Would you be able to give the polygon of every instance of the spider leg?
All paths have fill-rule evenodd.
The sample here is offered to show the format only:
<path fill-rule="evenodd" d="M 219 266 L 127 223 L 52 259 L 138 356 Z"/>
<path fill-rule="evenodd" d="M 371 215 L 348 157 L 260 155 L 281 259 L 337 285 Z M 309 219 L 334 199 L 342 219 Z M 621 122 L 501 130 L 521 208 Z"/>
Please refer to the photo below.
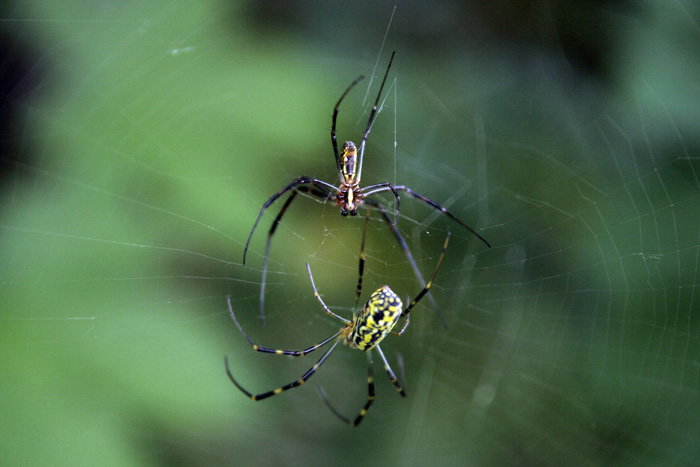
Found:
<path fill-rule="evenodd" d="M 358 309 L 358 305 L 361 294 L 363 277 L 365 260 L 365 245 L 367 232 L 370 219 L 371 211 L 371 207 L 368 207 L 363 232 L 361 243 L 361 249 L 359 257 L 359 267 L 358 280 L 356 290 L 356 295 L 355 304 L 353 309 L 356 310 Z"/>
<path fill-rule="evenodd" d="M 392 382 L 397 389 L 399 393 L 402 397 L 406 397 L 407 394 L 403 388 L 398 381 L 398 379 L 395 375 L 390 366 L 385 356 L 379 346 L 379 345 L 375 346 L 384 364 L 384 368 Z"/>
<path fill-rule="evenodd" d="M 398 221 L 400 210 L 400 197 L 397 191 L 392 184 L 388 183 L 382 183 L 367 187 L 363 189 L 363 198 L 380 192 L 391 191 L 395 197 L 396 201 L 396 211 L 393 222 L 395 225 Z"/>
<path fill-rule="evenodd" d="M 410 320 L 410 315 L 405 315 L 406 320 L 402 328 L 398 331 L 392 331 L 392 334 L 394 334 L 398 336 L 401 336 L 407 328 L 409 324 Z M 409 297 L 407 297 L 407 300 L 409 300 Z"/>
<path fill-rule="evenodd" d="M 338 319 L 346 323 L 346 324 L 351 325 L 352 321 L 343 318 L 332 311 L 329 308 L 324 302 L 320 296 L 315 285 L 311 271 L 309 263 L 306 263 L 307 269 L 312 286 L 316 299 L 318 300 L 325 310 L 329 315 Z"/>
<path fill-rule="evenodd" d="M 225 357 L 225 365 L 228 376 L 235 386 L 248 397 L 254 401 L 259 401 L 278 394 L 301 385 L 309 379 L 325 361 L 327 357 L 331 354 L 338 344 L 342 339 L 342 336 L 337 339 L 329 350 L 319 359 L 317 363 L 313 366 L 299 379 L 273 390 L 267 392 L 254 395 L 241 386 L 234 378 L 230 370 L 227 357 Z"/>
<path fill-rule="evenodd" d="M 330 184 L 321 180 L 304 176 L 300 176 L 294 180 L 288 185 L 271 197 L 268 201 L 264 203 L 251 231 L 247 240 L 243 256 L 243 265 L 245 265 L 247 252 L 254 233 L 266 209 L 275 201 L 286 192 L 304 184 L 309 184 L 311 183 L 323 186 L 330 190 L 337 190 L 337 188 Z"/>
<path fill-rule="evenodd" d="M 375 200 L 364 198 L 363 203 L 378 209 L 384 220 L 396 238 L 414 272 L 415 277 L 417 278 L 422 287 L 426 285 L 426 284 L 409 248 L 403 237 L 398 230 L 395 224 L 393 224 L 383 205 Z M 439 307 L 430 293 L 428 293 L 428 297 L 440 320 L 444 328 L 447 329 L 447 325 L 439 310 Z"/>
<path fill-rule="evenodd" d="M 354 420 L 349 419 L 337 410 L 330 402 L 320 384 L 317 388 L 320 396 L 333 413 L 343 421 L 352 426 L 357 426 L 362 420 L 375 400 L 375 393 L 373 373 L 373 365 L 371 355 L 371 350 L 367 351 L 368 359 L 368 399 L 365 405 Z"/>
<path fill-rule="evenodd" d="M 331 193 L 325 186 L 315 187 L 311 184 L 313 181 L 305 187 L 298 186 L 294 188 L 275 218 L 268 232 L 266 243 L 265 252 L 263 260 L 260 299 L 260 318 L 263 325 L 265 324 L 264 313 L 264 305 L 267 269 L 272 237 L 281 221 L 281 220 L 287 209 L 299 192 L 303 191 L 322 199 L 328 199 Z"/>
<path fill-rule="evenodd" d="M 377 107 L 390 69 L 394 58 L 395 51 L 393 51 L 376 99 L 368 120 L 368 123 L 360 146 L 359 155 L 359 159 L 357 175 L 356 179 L 359 181 L 361 177 L 364 150 L 368 136 L 375 118 L 378 112 Z"/>
<path fill-rule="evenodd" d="M 426 203 L 427 204 L 440 211 L 452 219 L 465 228 L 474 235 L 478 238 L 489 248 L 492 246 L 478 233 L 459 219 L 445 208 L 431 200 L 415 192 L 409 188 L 405 186 L 396 186 L 393 188 L 397 191 L 404 191 L 406 192 L 415 198 Z"/>
<path fill-rule="evenodd" d="M 266 353 L 273 353 L 279 355 L 287 355 L 297 357 L 304 356 L 325 345 L 332 340 L 340 335 L 344 331 L 344 327 L 341 330 L 317 344 L 303 350 L 286 350 L 261 347 L 254 343 L 250 337 L 245 333 L 236 318 L 231 304 L 230 295 L 227 299 L 229 311 L 234 322 L 245 338 L 255 351 Z"/>
<path fill-rule="evenodd" d="M 339 107 L 341 103 L 346 96 L 349 92 L 358 82 L 365 77 L 361 75 L 353 81 L 344 92 L 341 96 L 334 108 L 333 112 L 331 134 L 331 138 L 335 156 L 336 162 L 337 167 L 342 179 L 342 171 L 340 158 L 336 136 L 336 124 Z"/>
<path fill-rule="evenodd" d="M 404 333 L 408 326 L 410 321 L 410 315 L 408 314 L 413 307 L 428 291 L 432 285 L 437 273 L 443 259 L 450 236 L 450 233 L 448 232 L 442 251 L 437 263 L 436 268 L 430 280 L 423 290 L 419 294 L 409 305 L 404 311 L 401 316 L 406 318 L 405 323 L 399 331 L 392 331 L 392 335 L 393 334 L 400 336 Z M 407 295 L 407 304 L 410 299 Z"/>
<path fill-rule="evenodd" d="M 428 293 L 431 287 L 439 269 L 443 259 L 449 242 L 450 236 L 450 232 L 448 232 L 444 242 L 442 250 L 438 260 L 434 271 L 429 281 L 419 293 L 416 297 L 407 307 L 403 312 L 401 316 L 408 318 L 408 314 L 413 307 L 419 302 L 426 293 Z M 403 332 L 408 324 L 407 323 L 399 333 L 403 333 Z"/>

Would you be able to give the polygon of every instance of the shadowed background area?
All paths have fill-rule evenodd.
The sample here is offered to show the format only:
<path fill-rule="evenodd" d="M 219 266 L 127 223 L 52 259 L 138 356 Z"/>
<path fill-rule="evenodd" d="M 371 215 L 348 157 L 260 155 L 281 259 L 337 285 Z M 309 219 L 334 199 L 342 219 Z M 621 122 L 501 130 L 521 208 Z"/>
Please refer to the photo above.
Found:
<path fill-rule="evenodd" d="M 700 46 L 699 8 L 692 2 L 613 1 L 335 2 L 42 2 L 25 0 L 1 7 L 0 206 L 0 456 L 4 465 L 689 465 L 697 462 L 700 412 L 700 323 L 696 292 L 700 254 Z M 315 388 L 320 383 L 337 410 L 353 418 L 367 399 L 366 356 L 341 345 L 306 385 L 265 401 L 251 402 L 230 383 L 223 368 L 225 354 L 238 381 L 254 394 L 298 379 L 321 355 L 296 358 L 255 353 L 230 320 L 227 295 L 245 331 L 260 346 L 297 350 L 321 341 L 340 327 L 316 302 L 305 268 L 308 261 L 323 300 L 339 315 L 352 317 L 363 216 L 342 218 L 334 205 L 299 195 L 271 242 L 264 327 L 259 320 L 260 281 L 266 234 L 279 206 L 263 218 L 243 267 L 243 247 L 262 203 L 300 174 L 338 183 L 329 135 L 333 105 L 358 74 L 367 76 L 344 100 L 338 122 L 338 139 L 359 142 L 391 52 L 397 53 L 365 156 L 362 184 L 402 183 L 448 208 L 492 243 L 490 250 L 450 219 L 404 194 L 398 224 L 424 277 L 430 277 L 448 230 L 453 236 L 431 294 L 447 324 L 446 330 L 427 299 L 417 306 L 405 334 L 388 337 L 381 346 L 409 394 L 399 398 L 375 355 L 376 402 L 359 428 L 346 427 L 323 403 Z M 387 226 L 375 215 L 370 222 L 362 302 L 384 283 L 405 299 L 422 289 Z M 380 198 L 393 214 L 392 195 Z"/>

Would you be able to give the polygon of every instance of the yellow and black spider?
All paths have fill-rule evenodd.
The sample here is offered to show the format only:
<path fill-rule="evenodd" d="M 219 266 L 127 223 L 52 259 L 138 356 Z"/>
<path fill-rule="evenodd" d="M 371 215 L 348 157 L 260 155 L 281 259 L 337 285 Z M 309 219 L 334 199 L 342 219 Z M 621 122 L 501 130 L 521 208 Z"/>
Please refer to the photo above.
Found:
<path fill-rule="evenodd" d="M 374 292 L 357 315 L 353 311 L 353 320 L 348 320 L 331 311 L 319 295 L 308 262 L 307 268 L 314 294 L 326 312 L 331 316 L 346 323 L 339 331 L 317 344 L 299 351 L 275 349 L 261 347 L 254 343 L 244 331 L 235 316 L 230 298 L 227 299 L 230 314 L 237 327 L 255 351 L 298 357 L 304 356 L 333 341 L 331 348 L 299 379 L 273 390 L 254 395 L 241 386 L 232 375 L 227 358 L 225 358 L 226 371 L 233 384 L 248 397 L 254 401 L 259 401 L 299 386 L 306 382 L 325 361 L 341 341 L 350 348 L 367 351 L 368 361 L 368 399 L 364 407 L 354 419 L 347 418 L 332 406 L 319 386 L 320 395 L 336 416 L 352 426 L 358 426 L 374 401 L 375 396 L 371 350 L 376 349 L 392 382 L 402 397 L 407 396 L 378 344 L 390 333 L 401 335 L 406 329 L 409 323 L 409 312 L 430 289 L 442 262 L 450 237 L 448 233 L 434 271 L 429 281 L 410 304 L 403 310 L 403 302 L 386 284 Z M 407 319 L 399 332 L 391 331 L 402 316 Z M 358 282 L 361 282 L 362 269 L 360 269 Z"/>
<path fill-rule="evenodd" d="M 260 301 L 261 318 L 264 322 L 264 301 L 267 265 L 272 237 L 285 212 L 298 193 L 302 192 L 320 198 L 324 203 L 332 199 L 340 209 L 341 214 L 355 216 L 359 207 L 363 204 L 377 209 L 393 233 L 421 284 L 425 283 L 406 243 L 395 225 L 399 217 L 400 203 L 399 192 L 404 192 L 440 211 L 473 234 L 490 248 L 490 244 L 478 233 L 439 204 L 417 193 L 408 187 L 400 185 L 395 186 L 387 182 L 375 184 L 364 188 L 360 187 L 363 157 L 367 139 L 378 111 L 378 105 L 395 53 L 393 51 L 369 118 L 359 149 L 359 159 L 357 146 L 351 141 L 346 141 L 339 152 L 336 136 L 336 121 L 340 104 L 352 88 L 365 77 L 360 76 L 344 91 L 334 108 L 332 119 L 331 138 L 340 180 L 339 186 L 314 178 L 306 176 L 298 177 L 264 203 L 247 240 L 243 255 L 243 264 L 245 265 L 247 252 L 254 233 L 266 209 L 281 196 L 291 190 L 291 194 L 281 208 L 269 229 L 263 262 Z M 383 205 L 376 200 L 368 197 L 382 192 L 391 192 L 396 200 L 396 215 L 393 221 L 389 218 Z M 369 208 L 366 216 L 370 215 Z"/>

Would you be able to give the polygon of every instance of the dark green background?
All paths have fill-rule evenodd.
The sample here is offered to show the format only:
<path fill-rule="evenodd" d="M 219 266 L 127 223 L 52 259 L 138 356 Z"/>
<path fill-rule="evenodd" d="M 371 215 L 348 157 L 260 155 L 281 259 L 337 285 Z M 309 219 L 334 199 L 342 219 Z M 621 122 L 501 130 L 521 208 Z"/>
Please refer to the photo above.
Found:
<path fill-rule="evenodd" d="M 697 2 L 621 2 L 520 1 L 400 3 L 379 55 L 394 4 L 381 2 L 99 2 L 14 2 L 1 12 L 4 81 L 0 234 L 0 461 L 5 465 L 686 465 L 697 463 L 700 409 L 698 319 L 700 74 Z M 344 88 L 359 74 L 373 75 L 372 98 L 392 50 L 397 50 L 387 101 L 369 140 L 363 183 L 398 182 L 447 205 L 495 245 L 490 251 L 455 224 L 404 196 L 399 224 L 424 275 L 429 276 L 448 228 L 454 236 L 433 293 L 449 326 L 446 332 L 428 304 L 417 307 L 407 333 L 382 345 L 395 370 L 403 369 L 409 398 L 400 399 L 377 366 L 377 401 L 359 428 L 346 427 L 323 405 L 314 388 L 320 382 L 342 412 L 353 415 L 366 400 L 364 357 L 342 347 L 306 386 L 257 404 L 243 397 L 226 378 L 222 356 L 228 355 L 237 378 L 254 393 L 297 379 L 316 359 L 293 360 L 253 352 L 230 321 L 225 302 L 229 294 L 245 329 L 261 345 L 298 349 L 314 344 L 338 328 L 314 301 L 304 264 L 310 261 L 320 292 L 337 312 L 350 316 L 362 220 L 340 218 L 336 208 L 304 199 L 296 201 L 273 243 L 264 329 L 257 320 L 261 257 L 269 216 L 253 242 L 249 267 L 240 265 L 245 240 L 262 202 L 295 177 L 305 174 L 336 182 L 329 136 L 331 109 Z M 365 294 L 386 282 L 403 297 L 420 289 L 386 227 L 376 220 L 370 228 Z M 365 121 L 367 79 L 348 98 L 341 110 L 339 138 L 359 140 Z"/>

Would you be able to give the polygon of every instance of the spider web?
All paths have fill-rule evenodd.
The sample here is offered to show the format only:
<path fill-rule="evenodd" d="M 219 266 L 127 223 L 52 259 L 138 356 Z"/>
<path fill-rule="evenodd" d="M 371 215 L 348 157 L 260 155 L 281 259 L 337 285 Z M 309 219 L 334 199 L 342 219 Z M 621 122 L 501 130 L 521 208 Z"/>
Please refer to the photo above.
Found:
<path fill-rule="evenodd" d="M 687 465 L 697 463 L 700 412 L 698 282 L 700 233 L 698 9 L 686 2 L 633 3 L 603 13 L 604 74 L 586 75 L 558 38 L 542 48 L 519 42 L 493 20 L 493 12 L 436 4 L 429 11 L 399 4 L 382 56 L 377 54 L 392 4 L 282 6 L 227 5 L 211 2 L 98 3 L 22 1 L 1 12 L 4 81 L 0 289 L 3 376 L 0 383 L 0 450 L 6 465 L 94 464 L 108 457 L 112 464 L 281 464 L 362 463 L 514 465 Z M 324 301 L 341 316 L 352 317 L 363 216 L 342 218 L 333 204 L 298 196 L 275 235 L 270 255 L 264 328 L 257 317 L 265 234 L 283 200 L 264 217 L 252 244 L 247 268 L 241 265 L 244 242 L 263 201 L 300 174 L 338 182 L 329 139 L 331 107 L 356 75 L 373 73 L 341 106 L 338 136 L 358 143 L 389 52 L 398 50 L 383 106 L 369 138 L 363 170 L 363 185 L 389 181 L 407 186 L 450 209 L 494 245 L 490 250 L 458 225 L 417 200 L 402 195 L 398 225 L 425 279 L 430 278 L 448 230 L 452 240 L 431 292 L 449 328 L 445 331 L 427 299 L 415 308 L 406 334 L 388 337 L 381 346 L 408 391 L 407 399 L 398 397 L 374 354 L 377 400 L 358 429 L 345 427 L 324 405 L 313 387 L 320 383 L 337 409 L 352 418 L 367 400 L 365 357 L 340 346 L 307 385 L 257 404 L 243 397 L 224 375 L 224 354 L 241 384 L 255 394 L 298 379 L 321 355 L 295 359 L 253 352 L 231 322 L 225 301 L 228 295 L 245 331 L 261 346 L 301 350 L 336 332 L 339 325 L 316 303 L 306 270 L 307 261 Z M 383 283 L 410 300 L 421 288 L 390 230 L 375 212 L 369 226 L 362 302 Z M 562 39 L 577 29 L 555 21 L 559 11 L 545 2 L 520 21 Z M 392 196 L 381 200 L 393 215 Z"/>

